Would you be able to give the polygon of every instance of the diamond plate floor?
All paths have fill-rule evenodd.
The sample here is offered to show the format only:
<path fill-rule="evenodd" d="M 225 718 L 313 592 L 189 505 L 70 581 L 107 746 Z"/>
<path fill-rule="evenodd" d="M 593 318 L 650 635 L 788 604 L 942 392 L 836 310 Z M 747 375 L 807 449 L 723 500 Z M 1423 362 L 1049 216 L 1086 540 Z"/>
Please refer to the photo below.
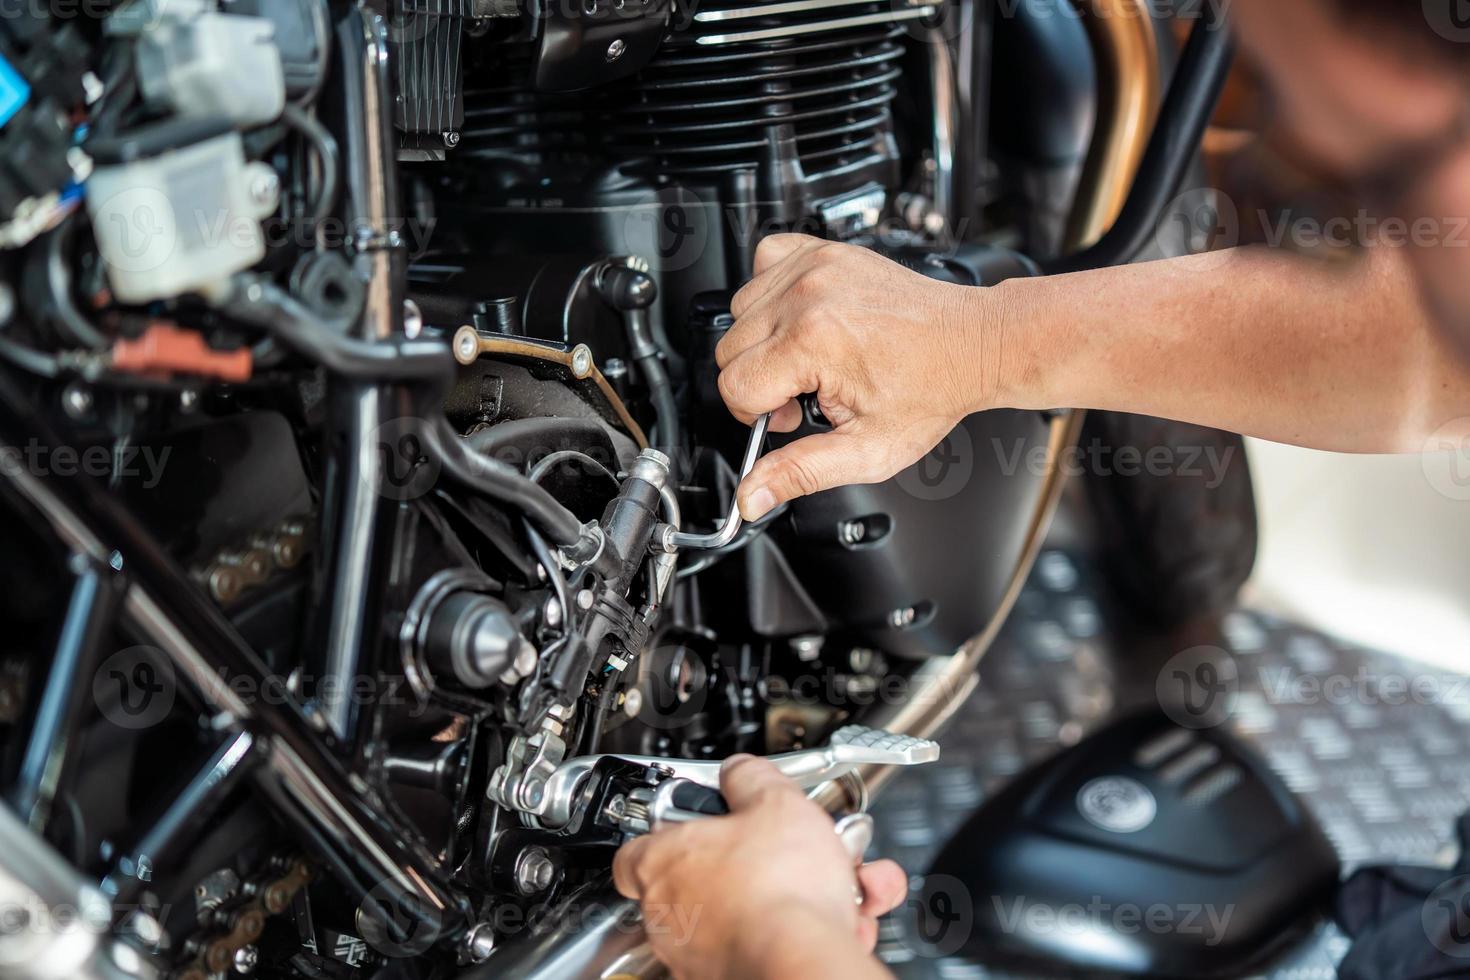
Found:
<path fill-rule="evenodd" d="M 1355 648 L 1259 612 L 1243 609 L 1230 613 L 1205 642 L 1220 646 L 1236 670 L 1229 722 L 1309 804 L 1348 868 L 1367 862 L 1449 863 L 1454 817 L 1470 807 L 1470 679 L 1389 655 Z M 873 807 L 879 831 L 874 850 L 918 874 L 975 807 L 1024 767 L 1046 757 L 1129 706 L 1154 699 L 1161 658 L 1141 655 L 1110 636 L 1096 584 L 1066 552 L 1051 550 L 1041 556 L 1013 615 L 981 667 L 982 684 L 940 738 L 945 751 L 939 763 L 903 773 Z M 915 935 L 912 906 L 883 920 L 878 954 L 901 978 L 1019 978 L 1017 974 L 936 954 Z M 1349 943 L 1334 925 L 1324 922 L 1283 953 L 1259 976 L 1292 980 L 1330 979 Z"/>

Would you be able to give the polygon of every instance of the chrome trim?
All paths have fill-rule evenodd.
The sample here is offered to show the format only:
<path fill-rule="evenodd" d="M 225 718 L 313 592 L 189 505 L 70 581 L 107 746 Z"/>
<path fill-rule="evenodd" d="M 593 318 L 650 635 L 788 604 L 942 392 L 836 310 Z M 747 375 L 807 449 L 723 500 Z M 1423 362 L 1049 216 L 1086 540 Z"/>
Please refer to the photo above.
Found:
<path fill-rule="evenodd" d="M 956 78 L 953 60 L 947 39 L 940 29 L 928 31 L 927 42 L 929 47 L 933 112 L 933 151 L 935 166 L 933 185 L 933 208 L 943 220 L 945 236 L 954 229 L 955 215 L 954 157 L 958 118 Z"/>
<path fill-rule="evenodd" d="M 790 1 L 716 11 L 697 12 L 693 20 L 698 23 L 716 22 L 774 15 L 806 12 L 820 9 L 871 2 L 871 0 L 788 0 Z M 909 6 L 937 6 L 932 0 L 909 0 Z"/>
<path fill-rule="evenodd" d="M 707 35 L 696 38 L 696 43 L 700 45 L 718 45 L 787 37 L 868 25 L 912 20 L 927 16 L 939 8 L 936 3 L 911 10 L 894 13 L 885 12 L 838 19 L 728 34 Z"/>

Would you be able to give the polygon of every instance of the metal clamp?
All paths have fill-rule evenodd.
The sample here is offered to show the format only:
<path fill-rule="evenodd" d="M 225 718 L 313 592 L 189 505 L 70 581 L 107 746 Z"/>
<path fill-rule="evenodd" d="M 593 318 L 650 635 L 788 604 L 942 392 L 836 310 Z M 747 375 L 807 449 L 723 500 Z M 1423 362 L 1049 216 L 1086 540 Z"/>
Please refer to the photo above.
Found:
<path fill-rule="evenodd" d="M 695 550 L 709 550 L 723 547 L 731 543 L 742 526 L 742 520 L 737 503 L 732 499 L 730 512 L 716 531 L 704 534 L 689 533 L 676 530 L 666 536 L 665 543 L 668 547 Z M 769 427 L 771 413 L 767 413 L 756 418 L 754 422 L 739 473 L 739 480 L 743 480 L 751 471 L 759 455 Z"/>

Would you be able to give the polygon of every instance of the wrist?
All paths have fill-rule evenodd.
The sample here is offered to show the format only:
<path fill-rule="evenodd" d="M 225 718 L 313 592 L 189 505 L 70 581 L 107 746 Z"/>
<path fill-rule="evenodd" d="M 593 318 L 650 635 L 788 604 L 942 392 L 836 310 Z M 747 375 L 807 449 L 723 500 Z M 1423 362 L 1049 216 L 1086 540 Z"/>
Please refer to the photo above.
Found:
<path fill-rule="evenodd" d="M 1020 297 L 1011 280 L 993 287 L 950 286 L 957 298 L 952 307 L 952 322 L 946 325 L 945 334 L 955 340 L 946 351 L 946 367 L 955 373 L 961 416 L 996 408 L 1022 407 L 1028 397 L 1023 389 L 1027 383 L 1029 357 L 1023 347 L 1027 341 L 1018 309 Z"/>
<path fill-rule="evenodd" d="M 768 924 L 763 922 L 760 928 L 743 930 L 730 946 L 729 976 L 743 978 L 771 978 L 819 974 L 824 966 L 842 958 L 835 955 L 848 945 L 857 950 L 855 932 L 850 928 L 845 931 L 831 917 L 810 906 L 797 904 L 786 908 Z"/>

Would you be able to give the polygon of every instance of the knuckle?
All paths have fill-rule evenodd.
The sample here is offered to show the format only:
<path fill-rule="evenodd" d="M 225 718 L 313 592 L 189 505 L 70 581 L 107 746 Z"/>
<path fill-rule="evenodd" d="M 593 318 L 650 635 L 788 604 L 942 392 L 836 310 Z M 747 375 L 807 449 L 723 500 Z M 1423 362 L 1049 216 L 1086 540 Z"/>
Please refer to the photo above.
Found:
<path fill-rule="evenodd" d="M 747 283 L 738 290 L 731 298 L 730 309 L 732 316 L 739 318 L 748 308 L 752 302 L 751 284 Z"/>
<path fill-rule="evenodd" d="M 788 295 L 797 300 L 809 303 L 820 298 L 823 290 L 823 284 L 819 277 L 815 275 L 809 268 L 795 277 L 787 290 Z"/>
<path fill-rule="evenodd" d="M 717 389 L 721 397 L 727 405 L 733 406 L 738 403 L 738 388 L 734 368 L 726 368 L 721 370 L 717 377 Z"/>
<path fill-rule="evenodd" d="M 811 494 L 822 488 L 822 480 L 823 474 L 820 467 L 810 458 L 803 456 L 797 456 L 784 460 L 779 469 L 778 475 L 790 487 L 801 495 Z"/>

